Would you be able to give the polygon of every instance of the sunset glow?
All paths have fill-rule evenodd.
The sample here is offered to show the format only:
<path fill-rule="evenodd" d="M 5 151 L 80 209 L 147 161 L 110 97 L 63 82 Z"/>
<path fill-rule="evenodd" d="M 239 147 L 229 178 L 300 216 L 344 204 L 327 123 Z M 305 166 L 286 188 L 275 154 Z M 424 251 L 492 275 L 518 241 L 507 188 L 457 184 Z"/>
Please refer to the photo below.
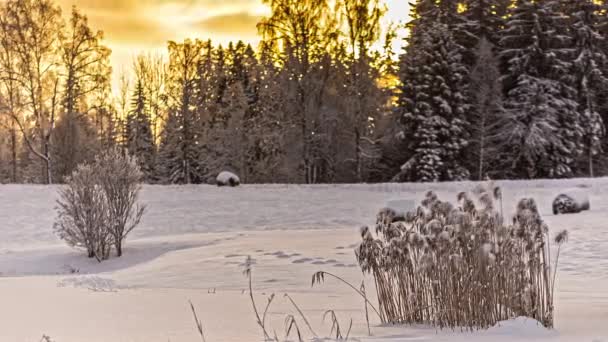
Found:
<path fill-rule="evenodd" d="M 59 0 L 66 14 L 74 4 L 87 15 L 92 26 L 97 29 L 104 31 L 106 43 L 112 50 L 111 62 L 115 71 L 114 78 L 123 69 L 128 69 L 134 56 L 142 52 L 156 51 L 165 54 L 167 40 L 179 41 L 188 38 L 212 39 L 214 42 L 226 44 L 230 41 L 244 40 L 255 45 L 259 40 L 257 33 L 256 24 L 267 12 L 267 7 L 259 0 Z M 409 11 L 409 3 L 405 0 L 386 0 L 389 9 L 384 22 L 407 22 Z M 400 42 L 396 42 L 396 46 L 401 46 Z"/>

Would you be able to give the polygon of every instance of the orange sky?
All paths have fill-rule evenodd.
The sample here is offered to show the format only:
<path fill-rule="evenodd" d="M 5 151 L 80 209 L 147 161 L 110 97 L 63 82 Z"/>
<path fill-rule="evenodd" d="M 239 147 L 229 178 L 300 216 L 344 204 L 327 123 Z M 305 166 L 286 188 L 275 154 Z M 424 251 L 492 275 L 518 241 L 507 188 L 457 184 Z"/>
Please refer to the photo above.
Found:
<path fill-rule="evenodd" d="M 166 41 L 188 38 L 212 39 L 214 42 L 225 43 L 229 41 L 241 39 L 255 44 L 257 40 L 256 24 L 267 11 L 261 0 L 58 0 L 64 9 L 64 13 L 68 14 L 72 5 L 76 5 L 80 9 L 88 16 L 91 26 L 105 32 L 105 42 L 112 50 L 112 64 L 116 72 L 129 67 L 134 56 L 143 51 L 155 50 L 165 53 Z M 409 12 L 409 0 L 385 0 L 389 7 L 387 20 L 405 21 Z"/>

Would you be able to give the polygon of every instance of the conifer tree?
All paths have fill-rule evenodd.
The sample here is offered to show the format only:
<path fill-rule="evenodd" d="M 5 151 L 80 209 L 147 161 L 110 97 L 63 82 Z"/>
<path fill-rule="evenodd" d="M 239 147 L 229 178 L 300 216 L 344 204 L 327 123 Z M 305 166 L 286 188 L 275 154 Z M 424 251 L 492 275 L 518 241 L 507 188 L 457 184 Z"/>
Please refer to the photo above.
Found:
<path fill-rule="evenodd" d="M 415 6 L 413 20 L 409 25 L 411 32 L 405 52 L 401 60 L 401 95 L 399 101 L 399 109 L 402 114 L 405 141 L 408 141 L 408 160 L 402 167 L 399 179 L 414 181 L 441 181 L 466 179 L 470 174 L 462 164 L 464 150 L 467 145 L 467 123 L 464 116 L 468 108 L 465 95 L 466 86 L 464 81 L 467 69 L 462 60 L 462 47 L 457 43 L 448 23 L 452 22 L 451 15 L 445 12 L 449 7 L 430 0 L 421 0 Z"/>
<path fill-rule="evenodd" d="M 168 92 L 169 102 L 168 113 L 159 148 L 159 170 L 163 181 L 176 184 L 184 184 L 199 183 L 204 182 L 201 163 L 201 151 L 202 127 L 198 107 L 202 106 L 196 95 L 203 93 L 199 76 L 199 72 L 204 43 L 200 41 L 186 40 L 182 43 L 169 42 Z"/>
<path fill-rule="evenodd" d="M 500 33 L 504 26 L 507 10 L 512 0 L 465 0 L 463 4 L 465 9 L 464 15 L 466 19 L 467 30 L 470 34 L 468 38 L 472 38 L 468 46 L 474 46 L 478 44 L 483 37 L 494 45 L 498 45 L 500 37 Z"/>
<path fill-rule="evenodd" d="M 608 83 L 603 67 L 608 63 L 606 52 L 602 49 L 605 39 L 600 32 L 600 13 L 601 7 L 590 0 L 576 0 L 568 3 L 565 7 L 567 13 L 571 13 L 571 24 L 574 48 L 572 71 L 574 77 L 577 103 L 579 112 L 582 116 L 582 124 L 584 132 L 584 138 L 583 142 L 584 148 L 583 160 L 585 160 L 587 176 L 594 177 L 594 159 L 602 150 L 602 141 L 605 135 L 605 127 L 600 112 L 600 99 Z"/>
<path fill-rule="evenodd" d="M 153 139 L 150 117 L 147 108 L 145 89 L 140 79 L 136 84 L 132 98 L 131 110 L 128 114 L 126 132 L 127 130 L 127 149 L 128 153 L 136 158 L 143 174 L 145 182 L 153 182 L 155 174 L 155 162 L 156 148 Z"/>
<path fill-rule="evenodd" d="M 250 140 L 250 145 L 247 157 L 249 168 L 247 172 L 251 181 L 260 182 L 285 182 L 289 179 L 284 157 L 285 147 L 285 101 L 282 86 L 282 76 L 272 57 L 273 50 L 272 45 L 263 42 L 260 47 L 259 60 L 251 69 L 250 102 L 249 119 L 247 129 Z M 252 58 L 254 52 L 250 50 L 247 54 Z"/>
<path fill-rule="evenodd" d="M 503 50 L 502 54 L 508 70 L 505 78 L 507 97 L 505 104 L 509 124 L 502 129 L 510 133 L 504 144 L 510 155 L 512 176 L 529 178 L 544 177 L 566 177 L 572 174 L 573 163 L 580 154 L 581 125 L 570 72 L 571 68 L 567 19 L 561 14 L 554 1 L 540 1 L 520 0 L 510 13 L 501 42 Z"/>

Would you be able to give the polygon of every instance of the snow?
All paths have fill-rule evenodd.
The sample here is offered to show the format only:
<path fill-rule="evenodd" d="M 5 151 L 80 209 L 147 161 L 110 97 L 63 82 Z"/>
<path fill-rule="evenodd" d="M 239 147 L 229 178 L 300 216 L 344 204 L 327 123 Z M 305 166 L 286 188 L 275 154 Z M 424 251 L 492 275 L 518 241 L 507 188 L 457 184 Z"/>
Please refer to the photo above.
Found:
<path fill-rule="evenodd" d="M 246 289 L 247 281 L 242 273 L 244 260 L 249 254 L 253 259 L 253 284 L 257 305 L 263 307 L 270 293 L 277 294 L 268 317 L 271 329 L 283 340 L 285 315 L 293 313 L 308 341 L 312 338 L 293 307 L 283 295 L 288 292 L 307 316 L 320 340 L 329 336 L 331 324 L 322 322 L 323 311 L 335 309 L 344 331 L 353 319 L 351 340 L 391 342 L 408 340 L 457 341 L 608 341 L 608 239 L 605 219 L 608 208 L 608 179 L 577 179 L 564 181 L 515 181 L 499 182 L 505 198 L 505 215 L 514 212 L 515 199 L 525 196 L 534 197 L 553 234 L 563 229 L 570 229 L 570 239 L 562 249 L 557 280 L 555 330 L 549 331 L 527 318 L 517 318 L 480 332 L 443 331 L 423 326 L 383 326 L 371 315 L 372 336 L 368 338 L 362 300 L 348 288 L 329 278 L 321 285 L 310 286 L 312 273 L 322 270 L 338 274 L 358 287 L 363 278 L 352 252 L 360 239 L 359 226 L 374 224 L 377 212 L 390 201 L 420 201 L 428 190 L 433 190 L 442 198 L 455 200 L 458 192 L 472 189 L 476 183 L 342 185 L 297 186 L 293 185 L 247 185 L 228 191 L 212 186 L 144 186 L 141 199 L 149 207 L 140 227 L 134 231 L 127 242 L 124 256 L 100 264 L 67 247 L 52 234 L 52 226 L 57 187 L 0 185 L 0 291 L 0 341 L 37 342 L 44 333 L 57 342 L 111 342 L 200 341 L 187 301 L 192 300 L 205 329 L 207 341 L 261 341 L 262 333 L 257 326 Z M 593 204 L 591 210 L 575 215 L 551 215 L 553 197 L 562 189 L 584 189 Z M 373 301 L 373 279 L 365 278 L 368 293 Z"/>

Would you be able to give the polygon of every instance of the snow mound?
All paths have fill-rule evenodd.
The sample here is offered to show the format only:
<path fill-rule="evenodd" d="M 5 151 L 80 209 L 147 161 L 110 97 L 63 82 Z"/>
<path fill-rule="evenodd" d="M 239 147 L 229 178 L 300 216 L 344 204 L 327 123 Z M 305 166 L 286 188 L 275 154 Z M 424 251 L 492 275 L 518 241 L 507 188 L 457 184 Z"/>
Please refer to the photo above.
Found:
<path fill-rule="evenodd" d="M 539 338 L 546 337 L 551 337 L 556 335 L 556 331 L 545 328 L 539 321 L 526 317 L 518 317 L 516 318 L 499 322 L 494 326 L 490 328 L 486 331 L 486 334 L 491 335 L 505 335 L 513 337 Z"/>
<path fill-rule="evenodd" d="M 217 185 L 220 186 L 232 186 L 232 187 L 240 185 L 240 180 L 238 176 L 233 173 L 226 171 L 224 171 L 219 173 L 216 179 Z"/>
<path fill-rule="evenodd" d="M 587 192 L 581 189 L 569 189 L 564 191 L 563 191 L 558 195 L 555 198 L 552 205 L 554 214 L 578 213 L 582 211 L 590 209 L 590 203 L 589 198 Z"/>

